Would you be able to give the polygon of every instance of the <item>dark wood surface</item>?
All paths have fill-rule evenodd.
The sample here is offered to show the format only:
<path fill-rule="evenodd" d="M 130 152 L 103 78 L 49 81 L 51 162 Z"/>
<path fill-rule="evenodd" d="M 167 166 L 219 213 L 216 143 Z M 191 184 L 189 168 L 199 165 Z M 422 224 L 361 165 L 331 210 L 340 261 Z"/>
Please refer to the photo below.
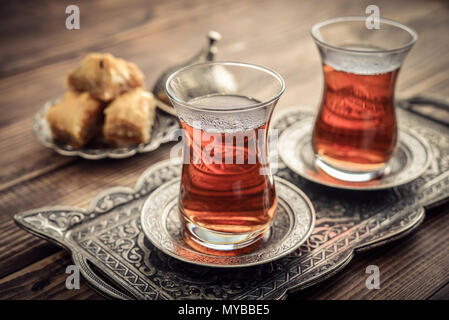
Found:
<path fill-rule="evenodd" d="M 367 4 L 378 4 L 382 15 L 413 27 L 419 33 L 419 40 L 407 59 L 400 76 L 397 91 L 401 97 L 425 92 L 449 98 L 449 3 L 445 1 L 292 1 L 209 1 L 139 0 L 77 1 L 81 12 L 81 30 L 71 31 L 65 29 L 65 8 L 71 1 L 3 1 L 0 17 L 0 299 L 103 299 L 82 281 L 80 290 L 66 290 L 65 285 L 65 267 L 71 263 L 70 257 L 65 251 L 18 228 L 11 219 L 15 213 L 38 207 L 53 205 L 69 205 L 85 207 L 94 195 L 106 188 L 114 186 L 133 186 L 137 178 L 148 166 L 168 157 L 170 145 L 165 145 L 156 151 L 127 159 L 93 161 L 61 156 L 41 146 L 31 134 L 32 117 L 47 100 L 61 95 L 64 90 L 64 75 L 87 53 L 93 51 L 109 52 L 137 63 L 145 73 L 147 86 L 151 86 L 164 68 L 180 61 L 193 54 L 203 45 L 207 31 L 213 29 L 224 35 L 219 44 L 218 59 L 245 61 L 272 67 L 286 78 L 287 89 L 277 108 L 298 108 L 302 105 L 317 105 L 320 98 L 322 78 L 318 53 L 309 35 L 310 26 L 315 22 L 331 17 L 345 15 L 363 15 Z M 291 295 L 290 299 L 449 299 L 449 206 L 430 211 L 418 230 L 404 238 L 379 248 L 357 255 L 343 271 L 323 283 Z M 365 267 L 371 264 L 379 265 L 381 275 L 380 290 L 368 290 L 365 286 Z"/>

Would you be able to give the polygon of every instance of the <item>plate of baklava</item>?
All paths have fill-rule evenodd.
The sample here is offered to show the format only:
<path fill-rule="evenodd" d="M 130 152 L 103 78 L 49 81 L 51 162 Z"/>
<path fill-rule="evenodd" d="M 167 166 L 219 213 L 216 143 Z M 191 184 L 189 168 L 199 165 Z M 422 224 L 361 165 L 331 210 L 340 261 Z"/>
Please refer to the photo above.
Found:
<path fill-rule="evenodd" d="M 158 109 L 157 100 L 152 93 L 145 90 L 144 76 L 140 69 L 133 63 L 106 53 L 91 53 L 85 57 L 77 67 L 68 73 L 66 78 L 67 90 L 65 94 L 58 98 L 46 102 L 42 109 L 34 116 L 33 133 L 43 145 L 54 150 L 62 155 L 77 156 L 88 159 L 117 158 L 126 158 L 138 153 L 153 151 L 162 144 L 172 140 L 175 132 L 180 126 L 176 117 Z"/>

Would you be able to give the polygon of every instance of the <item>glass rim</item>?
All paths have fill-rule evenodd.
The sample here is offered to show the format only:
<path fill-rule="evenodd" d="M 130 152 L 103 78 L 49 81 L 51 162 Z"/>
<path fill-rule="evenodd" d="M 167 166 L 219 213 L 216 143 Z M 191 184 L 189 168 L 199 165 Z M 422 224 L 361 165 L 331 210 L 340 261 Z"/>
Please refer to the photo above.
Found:
<path fill-rule="evenodd" d="M 241 62 L 227 61 L 210 61 L 189 65 L 181 68 L 173 72 L 167 79 L 165 83 L 165 89 L 167 94 L 170 99 L 179 104 L 188 108 L 200 111 L 224 112 L 223 113 L 234 111 L 246 111 L 258 108 L 274 102 L 279 99 L 285 90 L 285 82 L 282 76 L 278 73 L 270 68 L 259 66 L 259 65 Z M 280 90 L 268 100 L 259 102 L 225 109 L 199 105 L 197 104 L 193 105 L 188 102 L 178 98 L 169 88 L 169 84 L 175 76 L 187 70 L 199 67 L 212 66 L 215 65 L 244 67 L 261 71 L 271 75 L 272 76 L 277 79 L 281 86 Z"/>
<path fill-rule="evenodd" d="M 332 49 L 336 50 L 350 53 L 369 54 L 390 53 L 394 53 L 403 51 L 408 49 L 412 47 L 418 38 L 417 32 L 411 28 L 404 25 L 396 21 L 384 18 L 379 18 L 380 22 L 403 30 L 410 34 L 412 39 L 404 45 L 391 49 L 378 49 L 372 50 L 354 49 L 350 49 L 336 46 L 330 44 L 325 41 L 319 39 L 317 35 L 318 30 L 323 27 L 329 25 L 340 22 L 355 22 L 364 21 L 368 18 L 364 16 L 346 16 L 344 17 L 337 17 L 324 20 L 313 25 L 310 32 L 312 37 L 314 41 L 323 46 Z"/>

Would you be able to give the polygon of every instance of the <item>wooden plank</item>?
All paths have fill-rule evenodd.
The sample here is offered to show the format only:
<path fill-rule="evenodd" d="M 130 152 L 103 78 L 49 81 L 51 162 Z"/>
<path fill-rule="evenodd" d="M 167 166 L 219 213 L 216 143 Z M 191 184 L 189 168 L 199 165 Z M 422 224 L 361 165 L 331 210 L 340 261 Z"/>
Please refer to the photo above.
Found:
<path fill-rule="evenodd" d="M 70 299 L 105 299 L 90 289 L 84 279 L 80 278 L 80 289 L 68 290 L 65 284 L 68 274 L 65 273 L 66 267 L 73 264 L 68 253 L 64 251 L 60 251 L 25 268 L 7 277 L 0 279 L 0 300 L 11 299 L 42 299 L 46 300 L 51 299 L 63 300 Z"/>
<path fill-rule="evenodd" d="M 2 156 L 0 159 L 0 191 L 4 190 L 14 185 L 31 179 L 40 175 L 45 174 L 79 160 L 77 157 L 66 157 L 59 155 L 55 152 L 46 148 L 38 143 L 37 139 L 32 134 L 31 129 L 32 123 L 31 119 L 27 118 L 16 122 L 4 127 L 0 127 L 0 136 L 3 138 L 0 141 L 0 148 Z"/>
<path fill-rule="evenodd" d="M 62 249 L 47 241 L 34 236 L 27 232 L 17 227 L 11 219 L 0 226 L 0 231 L 3 236 L 0 242 L 0 278 L 16 271 L 21 268 L 40 260 Z"/>
<path fill-rule="evenodd" d="M 93 50 L 100 50 L 104 44 L 114 42 L 118 34 L 122 34 L 134 30 L 150 22 L 155 14 L 155 7 L 176 3 L 172 1 L 153 1 L 133 0 L 125 2 L 115 0 L 101 1 L 78 1 L 77 4 L 80 10 L 80 30 L 66 30 L 65 21 L 68 16 L 65 11 L 70 2 L 45 0 L 38 3 L 7 1 L 2 5 L 2 18 L 0 22 L 0 28 L 2 35 L 2 42 L 15 44 L 4 46 L 0 58 L 1 64 L 0 77 L 5 77 L 17 73 L 33 69 L 43 65 L 60 61 L 76 56 L 80 51 Z M 36 38 L 46 39 L 44 41 L 36 41 Z M 140 11 L 132 9 L 140 6 Z"/>

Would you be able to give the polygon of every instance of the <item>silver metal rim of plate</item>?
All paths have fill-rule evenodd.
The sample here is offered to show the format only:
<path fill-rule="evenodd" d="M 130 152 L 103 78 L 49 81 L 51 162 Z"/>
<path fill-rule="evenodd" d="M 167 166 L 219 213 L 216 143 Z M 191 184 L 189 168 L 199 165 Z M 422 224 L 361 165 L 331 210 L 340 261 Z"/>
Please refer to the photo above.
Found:
<path fill-rule="evenodd" d="M 142 228 L 149 241 L 157 248 L 171 257 L 190 263 L 203 266 L 226 268 L 246 267 L 263 264 L 280 258 L 291 253 L 300 247 L 307 239 L 313 230 L 315 223 L 315 210 L 309 198 L 299 189 L 291 183 L 275 176 L 276 191 L 278 199 L 278 206 L 276 215 L 269 232 L 260 240 L 260 244 L 251 252 L 233 256 L 226 256 L 207 254 L 194 250 L 184 241 L 181 224 L 178 215 L 178 201 L 180 178 L 176 178 L 161 186 L 151 194 L 142 206 L 141 219 Z"/>
<path fill-rule="evenodd" d="M 92 160 L 97 160 L 106 158 L 121 159 L 130 157 L 138 153 L 143 153 L 153 151 L 160 147 L 161 144 L 172 141 L 175 131 L 179 129 L 180 125 L 175 116 L 170 115 L 165 112 L 156 111 L 155 123 L 152 129 L 150 141 L 144 144 L 135 145 L 121 148 L 98 147 L 86 148 L 74 148 L 66 144 L 57 142 L 53 138 L 49 127 L 45 117 L 47 110 L 55 104 L 60 101 L 60 97 L 46 102 L 40 111 L 34 115 L 32 131 L 35 136 L 42 145 L 53 150 L 62 155 L 67 156 L 78 156 L 85 159 Z"/>

